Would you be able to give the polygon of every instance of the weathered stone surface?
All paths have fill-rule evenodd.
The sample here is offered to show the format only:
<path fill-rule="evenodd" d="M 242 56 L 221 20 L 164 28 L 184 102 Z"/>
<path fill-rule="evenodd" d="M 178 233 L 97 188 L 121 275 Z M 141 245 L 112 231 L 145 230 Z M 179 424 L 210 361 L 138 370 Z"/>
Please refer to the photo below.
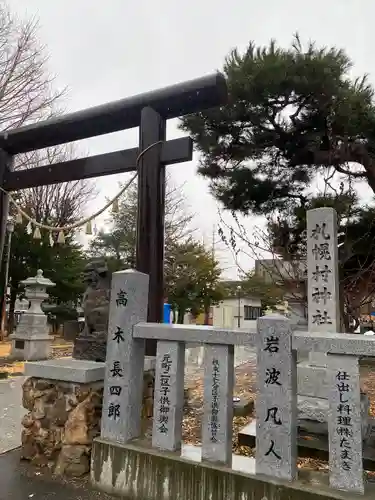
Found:
<path fill-rule="evenodd" d="M 245 417 L 251 415 L 254 409 L 254 401 L 252 398 L 248 399 L 242 398 L 241 396 L 240 401 L 233 401 L 233 416 L 236 417 Z"/>
<path fill-rule="evenodd" d="M 36 362 L 29 362 L 25 363 L 25 375 L 28 376 L 50 380 L 65 382 L 69 384 L 75 382 L 79 384 L 85 384 L 103 380 L 104 376 L 105 364 L 93 361 L 83 360 L 78 360 L 67 358 L 62 358 Z M 70 392 L 70 386 L 66 389 Z"/>
<path fill-rule="evenodd" d="M 21 437 L 22 457 L 38 466 L 49 466 L 56 474 L 79 475 L 87 473 L 90 461 L 92 442 L 100 433 L 103 393 L 103 382 L 95 382 L 88 384 L 81 384 L 30 377 L 23 385 L 23 405 L 29 412 L 23 417 L 22 424 L 23 428 Z M 144 373 L 143 404 L 143 411 L 144 421 L 148 422 L 153 410 L 152 397 L 153 399 L 154 370 L 150 370 Z"/>
<path fill-rule="evenodd" d="M 101 405 L 99 406 L 101 402 L 95 393 L 90 393 L 87 398 L 76 406 L 70 413 L 65 426 L 65 430 L 63 442 L 68 445 L 89 445 L 92 441 L 92 432 L 90 432 L 93 428 L 96 418 L 96 410 L 99 410 Z"/>
<path fill-rule="evenodd" d="M 26 428 L 32 427 L 34 421 L 30 413 L 24 416 L 22 420 L 22 426 Z"/>
<path fill-rule="evenodd" d="M 182 424 L 184 397 L 184 362 L 185 364 L 184 344 L 176 342 L 158 341 L 157 346 L 156 368 L 155 381 L 155 400 L 158 402 L 154 409 L 152 437 L 152 446 L 164 450 L 175 451 L 181 449 Z"/>
<path fill-rule="evenodd" d="M 202 459 L 210 462 L 221 463 L 225 465 L 231 466 L 232 456 L 233 398 L 234 380 L 234 346 L 226 346 L 209 345 L 205 346 L 204 361 L 204 410 L 202 422 Z"/>
<path fill-rule="evenodd" d="M 85 323 L 84 329 L 77 337 L 74 343 L 73 358 L 87 360 L 104 362 L 106 357 L 106 349 L 108 329 L 110 292 L 111 284 L 111 277 L 105 262 L 103 259 L 96 259 L 87 265 L 85 271 L 85 280 L 87 287 L 83 299 L 83 304 Z"/>
<path fill-rule="evenodd" d="M 351 356 L 329 355 L 328 374 L 330 381 L 331 392 L 329 397 L 330 409 L 328 422 L 329 426 L 329 451 L 330 485 L 334 488 L 355 493 L 364 494 L 363 446 L 362 439 L 362 419 L 360 407 L 360 387 L 358 358 Z"/>
<path fill-rule="evenodd" d="M 339 302 L 338 258 L 337 235 L 337 215 L 335 210 L 329 207 L 323 207 L 307 211 L 307 237 L 308 297 L 309 325 L 309 331 L 320 332 L 338 332 L 340 325 Z"/>
<path fill-rule="evenodd" d="M 54 387 L 54 383 L 44 379 L 39 379 L 35 382 L 34 386 L 36 390 L 45 391 L 43 390 L 49 389 L 53 389 Z"/>
<path fill-rule="evenodd" d="M 87 472 L 88 468 L 92 440 L 100 433 L 100 426 L 103 383 L 80 384 L 41 379 L 31 377 L 23 385 L 23 404 L 30 411 L 23 419 L 22 423 L 24 427 L 22 434 L 22 456 L 36 465 L 50 465 L 54 469 L 75 475 Z M 84 445 L 85 455 L 73 449 L 78 447 L 81 452 Z"/>
<path fill-rule="evenodd" d="M 257 360 L 259 368 L 257 375 L 257 382 L 258 394 L 256 399 L 255 408 L 257 420 L 256 437 L 256 473 L 291 480 L 295 479 L 297 474 L 297 459 L 296 432 L 297 428 L 296 407 L 296 360 L 295 351 L 292 351 L 292 331 L 290 322 L 285 317 L 277 315 L 260 317 L 257 322 L 258 336 Z"/>
<path fill-rule="evenodd" d="M 303 396 L 298 396 L 298 425 L 300 429 L 308 432 L 320 434 L 328 434 L 328 429 L 329 403 L 329 399 Z M 364 440 L 368 437 L 371 427 L 369 409 L 369 397 L 365 394 L 360 394 L 360 407 L 362 422 L 362 436 Z"/>
<path fill-rule="evenodd" d="M 337 222 L 337 213 L 332 207 L 322 207 L 307 211 L 307 279 L 308 315 L 308 327 L 309 331 L 324 333 L 330 332 L 335 333 L 340 331 L 339 290 L 338 253 Z M 322 352 L 309 352 L 309 361 L 311 366 L 317 366 L 326 367 L 326 354 Z"/>
<path fill-rule="evenodd" d="M 22 458 L 27 460 L 31 460 L 36 456 L 38 455 L 38 448 L 35 440 L 33 431 L 30 429 L 23 429 L 21 437 L 22 453 Z"/>
<path fill-rule="evenodd" d="M 335 342 L 334 335 L 340 331 L 338 254 L 337 221 L 337 213 L 330 206 L 307 211 L 307 286 L 309 326 L 309 331 L 330 335 L 329 343 L 334 347 Z M 331 396 L 331 383 L 328 371 L 328 360 L 326 352 L 332 352 L 326 340 L 325 352 L 309 351 L 309 363 L 303 362 L 298 366 L 298 424 L 300 428 L 309 432 L 319 431 L 326 434 L 328 430 L 329 400 Z M 362 418 L 362 429 L 363 439 L 367 437 L 369 430 L 369 407 L 368 398 L 362 394 L 360 398 L 361 403 L 359 407 Z M 353 352 L 352 345 L 342 353 Z"/>
<path fill-rule="evenodd" d="M 54 472 L 59 475 L 81 476 L 89 472 L 90 466 L 90 449 L 86 446 L 78 446 L 64 445 L 62 448 L 58 458 Z"/>
<path fill-rule="evenodd" d="M 110 312 L 110 318 L 108 326 L 108 336 L 103 403 L 103 412 L 101 424 L 101 436 L 106 439 L 124 443 L 141 435 L 142 431 L 141 413 L 142 409 L 142 396 L 145 356 L 145 343 L 143 339 L 133 339 L 133 325 L 147 319 L 147 310 L 149 283 L 148 275 L 132 270 L 113 272 L 112 281 Z"/>
<path fill-rule="evenodd" d="M 67 403 L 65 395 L 60 393 L 59 397 L 56 400 L 53 406 L 49 410 L 49 416 L 53 424 L 58 425 L 64 425 L 68 418 L 68 414 Z"/>

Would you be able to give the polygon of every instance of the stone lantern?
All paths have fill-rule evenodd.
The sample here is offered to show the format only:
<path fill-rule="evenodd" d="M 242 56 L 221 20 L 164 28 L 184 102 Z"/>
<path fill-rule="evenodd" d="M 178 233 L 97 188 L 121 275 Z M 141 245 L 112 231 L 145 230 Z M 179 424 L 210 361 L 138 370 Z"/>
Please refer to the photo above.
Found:
<path fill-rule="evenodd" d="M 9 336 L 12 342 L 11 354 L 11 358 L 29 361 L 49 359 L 50 345 L 51 339 L 49 335 L 49 328 L 47 324 L 47 317 L 41 309 L 41 303 L 48 298 L 48 294 L 46 293 L 46 289 L 56 285 L 52 281 L 44 277 L 42 269 L 37 271 L 37 276 L 28 278 L 21 282 L 25 287 L 25 294 L 30 303 L 29 309 L 23 313 L 15 333 Z"/>

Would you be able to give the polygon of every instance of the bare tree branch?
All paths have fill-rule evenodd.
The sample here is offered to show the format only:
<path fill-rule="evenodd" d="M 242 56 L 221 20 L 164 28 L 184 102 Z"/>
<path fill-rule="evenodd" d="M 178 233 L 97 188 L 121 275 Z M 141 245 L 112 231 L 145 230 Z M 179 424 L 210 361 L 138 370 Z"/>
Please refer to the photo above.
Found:
<path fill-rule="evenodd" d="M 14 16 L 4 1 L 0 7 L 0 130 L 5 131 L 47 118 L 61 112 L 61 99 L 66 90 L 56 90 L 54 76 L 50 74 L 48 67 L 48 54 L 45 47 L 39 43 L 39 27 L 36 18 L 25 20 Z M 84 206 L 93 194 L 93 185 L 87 180 L 39 187 L 15 193 L 18 201 L 30 216 L 45 224 L 64 225 L 76 220 L 80 216 Z M 64 145 L 26 153 L 15 157 L 15 169 L 35 168 L 74 158 L 74 150 L 72 145 Z"/>
<path fill-rule="evenodd" d="M 17 200 L 29 215 L 41 223 L 46 225 L 59 226 L 70 224 L 78 220 L 82 215 L 85 207 L 95 194 L 94 184 L 90 181 L 84 180 L 80 180 L 71 182 L 41 186 L 21 191 L 17 193 Z M 19 156 L 21 162 L 16 164 L 16 168 L 37 168 L 43 165 L 52 165 L 57 162 L 70 160 L 75 158 L 74 150 L 72 145 L 63 145 L 45 149 L 47 150 L 36 151 Z"/>
<path fill-rule="evenodd" d="M 48 55 L 45 47 L 41 45 L 38 38 L 39 27 L 37 19 L 23 20 L 12 15 L 5 3 L 0 6 L 0 129 L 5 130 L 13 129 L 25 124 L 43 119 L 57 112 L 56 105 L 66 90 L 55 90 L 55 77 L 48 72 Z"/>

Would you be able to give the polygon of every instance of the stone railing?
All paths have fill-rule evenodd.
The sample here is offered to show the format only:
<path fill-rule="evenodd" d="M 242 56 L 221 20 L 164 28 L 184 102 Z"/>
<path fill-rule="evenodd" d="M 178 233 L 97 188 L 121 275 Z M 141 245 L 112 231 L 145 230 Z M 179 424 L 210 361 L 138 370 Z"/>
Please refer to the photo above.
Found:
<path fill-rule="evenodd" d="M 327 381 L 329 393 L 329 464 L 330 484 L 332 488 L 359 493 L 364 493 L 363 449 L 359 372 L 359 357 L 364 356 L 375 356 L 375 338 L 360 335 L 338 334 L 317 334 L 306 332 L 293 332 L 289 320 L 279 315 L 264 316 L 258 320 L 257 331 L 229 330 L 207 326 L 172 325 L 145 323 L 147 307 L 148 276 L 137 272 L 127 271 L 113 274 L 101 435 L 102 440 L 123 444 L 141 436 L 141 419 L 144 349 L 145 339 L 157 339 L 157 350 L 153 414 L 152 447 L 170 452 L 180 450 L 182 445 L 182 424 L 184 397 L 184 385 L 185 341 L 204 345 L 204 402 L 202 428 L 202 461 L 231 467 L 232 458 L 232 435 L 234 372 L 234 345 L 252 346 L 257 349 L 256 448 L 256 474 L 291 481 L 297 479 L 297 370 L 296 351 L 327 353 Z"/>

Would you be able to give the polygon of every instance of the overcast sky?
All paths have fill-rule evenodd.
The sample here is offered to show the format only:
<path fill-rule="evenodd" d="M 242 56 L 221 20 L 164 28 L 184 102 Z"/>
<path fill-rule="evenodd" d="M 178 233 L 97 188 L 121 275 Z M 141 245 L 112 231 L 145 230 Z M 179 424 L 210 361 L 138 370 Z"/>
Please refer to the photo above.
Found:
<path fill-rule="evenodd" d="M 57 76 L 57 84 L 70 89 L 65 105 L 70 112 L 208 74 L 221 68 L 226 54 L 234 47 L 244 48 L 251 39 L 260 44 L 267 44 L 271 37 L 287 47 L 294 32 L 298 30 L 303 40 L 314 39 L 320 44 L 336 45 L 346 49 L 355 62 L 354 74 L 368 73 L 374 83 L 375 71 L 373 20 L 375 12 L 375 3 L 370 0 L 266 0 L 262 2 L 251 0 L 190 0 L 186 2 L 179 0 L 139 0 L 135 1 L 117 0 L 8 0 L 11 10 L 21 15 L 35 15 L 40 19 L 40 40 L 49 48 L 51 69 Z M 200 235 L 207 243 L 211 242 L 212 229 L 217 220 L 217 208 L 208 191 L 207 183 L 196 175 L 196 157 L 194 162 L 169 167 L 175 185 L 184 184 L 184 191 L 191 210 L 200 214 L 195 224 L 200 228 Z M 137 146 L 137 129 L 100 137 L 83 142 L 82 149 L 92 155 Z M 100 195 L 96 201 L 98 209 L 105 198 L 116 194 L 117 188 L 116 179 L 105 177 L 95 181 Z M 236 270 L 228 252 L 221 250 L 219 254 L 228 276 L 236 278 Z M 168 139 L 181 136 L 172 120 L 168 127 Z M 116 176 L 118 181 L 126 179 L 126 175 Z"/>

